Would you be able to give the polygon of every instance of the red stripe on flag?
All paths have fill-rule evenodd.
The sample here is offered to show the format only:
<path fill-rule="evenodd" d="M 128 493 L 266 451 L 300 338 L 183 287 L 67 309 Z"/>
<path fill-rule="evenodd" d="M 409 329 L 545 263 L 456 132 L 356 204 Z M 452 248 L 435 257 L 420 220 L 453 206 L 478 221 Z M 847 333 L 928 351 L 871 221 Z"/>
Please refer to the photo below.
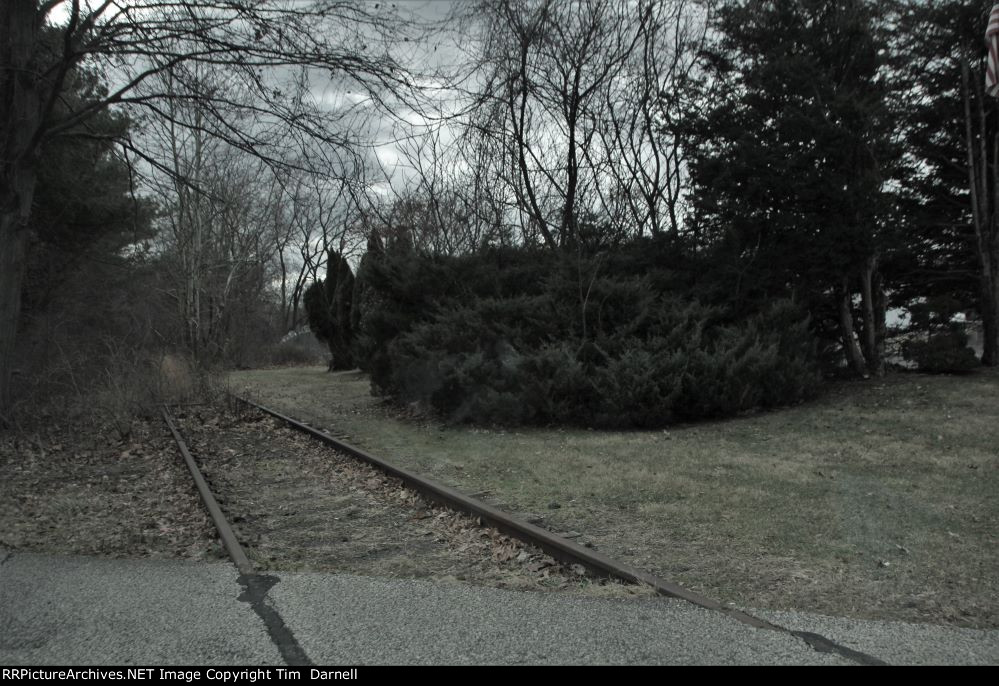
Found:
<path fill-rule="evenodd" d="M 991 96 L 999 96 L 999 2 L 992 7 L 986 29 L 985 36 L 988 51 L 986 69 L 986 91 Z"/>

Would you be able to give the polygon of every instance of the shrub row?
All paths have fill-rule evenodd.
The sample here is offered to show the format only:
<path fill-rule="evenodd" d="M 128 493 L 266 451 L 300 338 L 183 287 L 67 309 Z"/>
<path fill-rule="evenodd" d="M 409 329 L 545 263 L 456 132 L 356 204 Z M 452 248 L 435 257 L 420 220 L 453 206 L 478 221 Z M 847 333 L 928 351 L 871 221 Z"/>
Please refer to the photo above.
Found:
<path fill-rule="evenodd" d="M 609 272 L 598 260 L 569 259 L 510 250 L 457 258 L 425 257 L 389 247 L 375 254 L 368 252 L 358 274 L 358 286 L 365 294 L 359 316 L 355 355 L 372 379 L 373 389 L 402 403 L 416 403 L 432 409 L 448 420 L 493 424 L 572 424 L 599 427 L 656 427 L 680 420 L 727 416 L 751 410 L 798 402 L 816 392 L 820 380 L 813 341 L 804 313 L 789 300 L 775 302 L 759 312 L 740 315 L 662 290 L 663 274 Z"/>

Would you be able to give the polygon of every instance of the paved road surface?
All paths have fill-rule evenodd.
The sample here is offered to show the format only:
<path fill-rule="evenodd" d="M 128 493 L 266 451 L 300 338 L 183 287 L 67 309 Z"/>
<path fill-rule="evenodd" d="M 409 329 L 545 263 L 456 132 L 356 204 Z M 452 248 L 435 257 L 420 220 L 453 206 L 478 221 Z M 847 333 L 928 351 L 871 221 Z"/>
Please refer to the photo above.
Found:
<path fill-rule="evenodd" d="M 848 620 L 791 613 L 756 613 L 791 630 L 808 632 L 812 644 L 830 647 L 813 633 L 831 640 L 834 652 L 821 652 L 791 633 L 754 629 L 717 613 L 665 598 L 618 600 L 519 592 L 413 580 L 393 580 L 318 573 L 288 573 L 244 579 L 227 563 L 103 559 L 0 552 L 0 664 L 156 664 L 231 665 L 312 663 L 318 665 L 371 664 L 855 664 L 880 660 L 889 663 L 999 663 L 999 631 L 978 631 L 896 623 Z"/>

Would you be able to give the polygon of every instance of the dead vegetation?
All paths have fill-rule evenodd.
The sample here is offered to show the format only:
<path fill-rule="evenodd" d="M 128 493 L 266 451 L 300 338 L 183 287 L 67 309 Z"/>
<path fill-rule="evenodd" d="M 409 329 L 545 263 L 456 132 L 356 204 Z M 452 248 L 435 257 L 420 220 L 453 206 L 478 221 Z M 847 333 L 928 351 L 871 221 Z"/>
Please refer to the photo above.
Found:
<path fill-rule="evenodd" d="M 212 524 L 205 514 L 173 444 L 161 421 L 133 419 L 126 439 L 112 423 L 53 423 L 25 433 L 0 435 L 0 481 L 4 497 L 0 498 L 0 546 L 8 549 L 120 557 L 218 559 L 221 553 Z"/>
<path fill-rule="evenodd" d="M 213 407 L 196 407 L 178 416 L 183 433 L 254 564 L 266 570 L 327 570 L 388 577 L 423 577 L 526 590 L 571 590 L 590 594 L 627 596 L 648 593 L 643 588 L 591 578 L 580 565 L 564 566 L 543 553 L 458 512 L 431 504 L 397 480 L 256 412 L 219 412 Z"/>
<path fill-rule="evenodd" d="M 526 590 L 565 591 L 604 596 L 648 595 L 650 589 L 590 577 L 582 567 L 561 565 L 547 555 L 459 513 L 430 504 L 396 480 L 293 431 L 228 397 L 223 382 L 199 373 L 182 359 L 165 356 L 159 365 L 141 367 L 142 376 L 120 374 L 97 392 L 91 407 L 74 406 L 72 413 L 39 407 L 28 424 L 0 436 L 0 478 L 4 496 L 0 502 L 0 548 L 104 556 L 221 560 L 226 558 L 173 441 L 157 413 L 163 399 L 186 401 L 173 407 L 186 438 L 255 565 L 266 570 L 328 570 L 388 577 L 418 577 Z"/>
<path fill-rule="evenodd" d="M 666 431 L 498 430 L 485 427 L 451 426 L 394 414 L 370 394 L 367 379 L 354 373 L 330 374 L 317 368 L 242 372 L 231 377 L 234 389 L 252 388 L 260 402 L 327 429 L 370 452 L 465 492 L 489 491 L 482 499 L 558 532 L 573 531 L 606 554 L 718 600 L 748 607 L 813 611 L 828 615 L 993 628 L 999 626 L 999 450 L 999 375 L 985 370 L 966 376 L 895 374 L 880 380 L 833 385 L 820 400 L 793 408 L 725 421 L 680 425 Z"/>
<path fill-rule="evenodd" d="M 185 467 L 159 414 L 163 403 L 201 402 L 224 397 L 224 380 L 198 369 L 181 355 L 135 351 L 108 338 L 100 353 L 85 361 L 79 349 L 61 356 L 62 362 L 38 366 L 43 372 L 21 380 L 15 422 L 0 437 L 0 548 L 117 557 L 176 557 L 192 559 L 220 559 L 223 553 Z"/>

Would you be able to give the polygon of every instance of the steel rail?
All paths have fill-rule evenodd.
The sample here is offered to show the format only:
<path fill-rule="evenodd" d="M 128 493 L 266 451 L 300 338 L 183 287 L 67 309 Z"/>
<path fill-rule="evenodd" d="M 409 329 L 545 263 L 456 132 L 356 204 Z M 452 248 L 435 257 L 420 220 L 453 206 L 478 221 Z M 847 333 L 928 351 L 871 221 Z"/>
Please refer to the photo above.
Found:
<path fill-rule="evenodd" d="M 245 576 L 251 576 L 255 574 L 253 566 L 241 546 L 235 533 L 226 519 L 206 480 L 197 465 L 185 442 L 178 431 L 166 406 L 162 410 L 162 415 L 176 442 L 196 485 L 202 500 L 212 519 L 227 552 L 240 573 Z"/>
<path fill-rule="evenodd" d="M 536 546 L 563 563 L 580 565 L 598 575 L 650 586 L 660 595 L 681 599 L 703 608 L 722 613 L 733 619 L 758 629 L 787 631 L 777 625 L 684 588 L 650 573 L 629 566 L 591 549 L 525 521 L 457 490 L 400 467 L 282 413 L 233 394 L 235 399 L 283 421 L 298 430 L 316 438 L 338 450 L 370 464 L 382 471 L 401 480 L 408 486 L 435 502 L 480 518 L 482 522 L 526 543 Z"/>
<path fill-rule="evenodd" d="M 781 632 L 797 637 L 818 652 L 838 654 L 862 665 L 886 665 L 880 659 L 839 644 L 821 635 L 804 631 L 794 631 L 725 605 L 649 573 L 634 568 L 524 521 L 474 498 L 384 460 L 293 418 L 231 393 L 236 400 L 281 420 L 298 430 L 316 438 L 397 478 L 432 501 L 475 516 L 508 535 L 540 548 L 562 562 L 580 564 L 597 574 L 648 585 L 661 595 L 681 599 L 703 608 L 721 613 L 734 620 L 754 628 Z M 268 589 L 277 581 L 276 577 L 257 574 L 247 557 L 170 415 L 168 407 L 163 405 L 162 415 L 179 448 L 230 557 L 240 573 L 245 592 L 240 598 L 250 603 L 266 625 L 273 640 L 289 665 L 311 665 L 311 662 L 279 615 L 264 602 Z"/>

